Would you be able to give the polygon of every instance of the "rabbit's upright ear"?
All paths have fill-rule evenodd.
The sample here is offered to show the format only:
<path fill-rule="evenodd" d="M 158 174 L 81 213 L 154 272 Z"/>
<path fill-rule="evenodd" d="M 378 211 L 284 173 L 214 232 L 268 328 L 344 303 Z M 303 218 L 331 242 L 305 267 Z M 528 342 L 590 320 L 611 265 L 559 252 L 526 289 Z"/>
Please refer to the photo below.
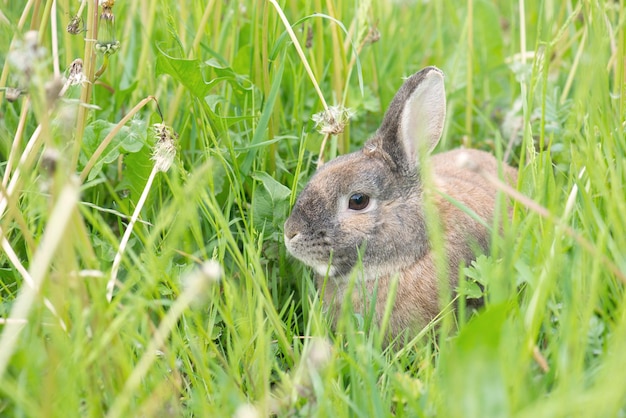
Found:
<path fill-rule="evenodd" d="M 427 67 L 408 78 L 399 90 L 390 105 L 379 131 L 383 147 L 397 163 L 407 168 L 415 167 L 419 162 L 419 154 L 431 151 L 436 145 L 442 135 L 446 111 L 446 104 L 443 74 L 440 70 L 434 67 Z"/>

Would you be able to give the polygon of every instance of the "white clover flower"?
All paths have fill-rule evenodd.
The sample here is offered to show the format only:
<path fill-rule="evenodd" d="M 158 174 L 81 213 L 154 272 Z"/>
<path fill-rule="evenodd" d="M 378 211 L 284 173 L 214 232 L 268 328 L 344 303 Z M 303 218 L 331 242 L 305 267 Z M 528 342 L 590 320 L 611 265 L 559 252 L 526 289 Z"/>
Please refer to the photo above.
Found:
<path fill-rule="evenodd" d="M 344 131 L 345 126 L 354 115 L 357 113 L 348 108 L 341 106 L 332 106 L 325 110 L 317 113 L 312 116 L 312 120 L 316 123 L 316 127 L 320 133 L 325 135 L 328 134 L 336 135 Z"/>

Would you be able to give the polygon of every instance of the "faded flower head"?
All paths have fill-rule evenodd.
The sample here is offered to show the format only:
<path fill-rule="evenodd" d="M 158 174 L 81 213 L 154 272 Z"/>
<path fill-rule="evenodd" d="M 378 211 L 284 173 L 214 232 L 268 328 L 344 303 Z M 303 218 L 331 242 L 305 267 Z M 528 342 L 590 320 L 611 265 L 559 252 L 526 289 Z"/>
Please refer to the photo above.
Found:
<path fill-rule="evenodd" d="M 327 366 L 332 358 L 332 346 L 327 339 L 319 337 L 314 337 L 310 342 L 306 351 L 305 357 L 307 366 L 312 370 L 319 371 Z"/>
<path fill-rule="evenodd" d="M 51 148 L 46 148 L 43 153 L 41 159 L 41 167 L 48 175 L 52 176 L 56 171 L 59 160 L 63 157 L 57 149 Z"/>
<path fill-rule="evenodd" d="M 169 170 L 174 160 L 176 153 L 176 142 L 178 138 L 178 134 L 165 124 L 161 123 L 157 123 L 152 126 L 157 141 L 154 147 L 153 152 L 152 159 L 155 163 L 155 168 L 159 171 L 165 172 Z"/>
<path fill-rule="evenodd" d="M 332 106 L 327 109 L 312 116 L 313 121 L 316 123 L 316 127 L 321 134 L 331 134 L 333 135 L 338 134 L 344 131 L 345 126 L 355 114 L 354 110 L 340 106 Z"/>
<path fill-rule="evenodd" d="M 261 414 L 255 406 L 251 404 L 241 404 L 237 409 L 233 417 L 236 418 L 260 418 Z"/>
<path fill-rule="evenodd" d="M 38 64 L 42 63 L 47 53 L 47 49 L 39 45 L 37 31 L 29 31 L 24 34 L 23 39 L 15 41 L 14 49 L 9 52 L 8 56 L 8 60 L 12 66 L 20 75 L 23 80 L 23 85 L 28 85 L 33 75 Z"/>
<path fill-rule="evenodd" d="M 219 282 L 223 275 L 223 270 L 220 264 L 216 261 L 211 259 L 203 262 L 198 268 L 195 268 L 183 278 L 183 284 L 185 291 L 193 297 L 195 302 L 203 302 L 203 296 L 209 295 L 207 291 L 213 285 Z"/>
<path fill-rule="evenodd" d="M 84 27 L 82 17 L 78 16 L 73 16 L 68 23 L 66 29 L 67 32 L 73 35 L 76 35 L 86 30 Z"/>
<path fill-rule="evenodd" d="M 68 68 L 68 78 L 67 83 L 72 86 L 77 85 L 81 85 L 89 81 L 83 71 L 83 63 L 82 59 L 78 58 L 72 62 Z"/>
<path fill-rule="evenodd" d="M 120 47 L 120 43 L 116 38 L 115 17 L 112 11 L 115 1 L 112 0 L 99 1 L 102 8 L 102 12 L 99 19 L 100 19 L 98 31 L 98 36 L 95 45 L 95 50 L 105 55 L 110 55 L 116 53 Z"/>
<path fill-rule="evenodd" d="M 6 99 L 10 102 L 15 102 L 19 98 L 22 93 L 22 90 L 18 88 L 12 87 L 6 87 L 5 91 L 5 95 Z"/>
<path fill-rule="evenodd" d="M 54 76 L 53 78 L 45 82 L 44 87 L 48 106 L 52 106 L 60 96 L 64 86 L 64 82 L 60 76 Z"/>
<path fill-rule="evenodd" d="M 376 26 L 371 26 L 367 34 L 365 39 L 365 43 L 369 43 L 370 44 L 375 43 L 379 41 L 381 36 L 380 32 Z"/>

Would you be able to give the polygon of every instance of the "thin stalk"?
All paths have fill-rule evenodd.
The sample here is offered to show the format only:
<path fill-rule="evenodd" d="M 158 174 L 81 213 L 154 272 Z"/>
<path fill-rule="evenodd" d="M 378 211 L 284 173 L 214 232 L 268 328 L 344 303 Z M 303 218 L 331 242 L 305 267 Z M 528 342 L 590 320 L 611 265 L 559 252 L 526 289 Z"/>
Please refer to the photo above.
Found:
<path fill-rule="evenodd" d="M 466 95 L 465 118 L 465 141 L 464 146 L 470 148 L 472 140 L 472 130 L 473 121 L 472 117 L 474 97 L 473 86 L 473 59 L 474 55 L 473 32 L 473 0 L 468 0 L 467 6 L 468 10 L 467 23 L 467 60 L 466 65 L 467 69 L 466 80 Z"/>
<path fill-rule="evenodd" d="M 196 31 L 196 35 L 188 54 L 188 59 L 192 58 L 201 41 L 205 38 L 205 30 L 213 11 L 215 0 L 211 0 L 204 9 L 204 13 L 202 16 L 201 21 Z M 177 89 L 173 99 L 169 107 L 170 111 L 165 119 L 169 121 L 173 121 L 177 113 L 179 113 L 181 100 L 184 93 L 184 86 L 180 85 Z"/>
<path fill-rule="evenodd" d="M 57 9 L 56 0 L 52 0 L 52 6 L 50 11 L 51 29 L 52 54 L 53 64 L 53 71 L 55 76 L 60 77 L 59 51 L 58 43 L 57 13 Z"/>
<path fill-rule="evenodd" d="M 153 183 L 155 177 L 158 172 L 167 172 L 174 161 L 176 150 L 175 142 L 177 135 L 170 130 L 170 128 L 163 124 L 157 124 L 153 126 L 157 138 L 157 142 L 154 146 L 152 160 L 154 161 L 154 165 L 131 218 L 120 244 L 114 259 L 110 278 L 107 284 L 107 300 L 111 302 L 118 271 L 125 248 L 130 238 L 132 231 L 146 200 Z"/>
<path fill-rule="evenodd" d="M 4 176 L 2 182 L 2 186 L 6 187 L 8 183 L 10 174 L 18 154 L 21 142 L 25 127 L 27 117 L 29 113 L 30 107 L 30 100 L 27 96 L 23 101 L 19 120 L 17 129 L 12 142 L 11 149 L 7 162 L 5 169 Z"/>
<path fill-rule="evenodd" d="M 97 36 L 98 22 L 98 0 L 92 0 L 88 2 L 87 11 L 87 23 L 88 37 L 85 38 L 85 46 L 83 62 L 85 75 L 89 81 L 83 84 L 80 99 L 81 106 L 78 107 L 77 123 L 71 157 L 70 167 L 71 171 L 76 169 L 80 152 L 82 146 L 84 131 L 87 123 L 88 109 L 85 105 L 90 104 L 95 74 L 96 56 L 94 48 L 94 44 Z"/>
<path fill-rule="evenodd" d="M 35 156 L 32 151 L 39 148 L 41 140 L 41 135 L 42 127 L 40 124 L 35 130 L 21 155 L 19 163 L 10 179 L 9 184 L 3 192 L 3 196 L 0 196 L 0 218 L 3 214 L 8 205 L 8 201 L 18 187 L 21 171 L 23 170 L 27 173 L 30 165 Z"/>
<path fill-rule="evenodd" d="M 122 257 L 131 235 L 135 224 L 144 205 L 153 182 L 156 175 L 159 171 L 155 165 L 152 170 L 142 193 L 138 201 L 129 223 L 123 236 L 113 262 L 110 278 L 106 286 L 106 297 L 108 302 L 111 302 L 119 268 L 122 260 Z"/>
<path fill-rule="evenodd" d="M 343 44 L 339 38 L 339 29 L 337 25 L 331 25 L 330 30 L 331 30 L 333 62 L 332 63 L 333 70 L 332 82 L 332 87 L 335 97 L 336 103 L 344 103 L 342 84 L 347 86 L 348 83 L 344 80 L 342 80 L 343 71 L 346 66 L 345 59 L 345 49 Z M 349 136 L 344 133 L 340 133 L 338 139 L 339 150 L 342 154 L 349 150 Z M 332 1 L 326 0 L 326 4 L 330 16 L 337 19 L 337 14 Z M 350 35 L 348 33 L 345 39 L 348 39 Z"/>
<path fill-rule="evenodd" d="M 328 112 L 329 108 L 314 75 L 300 44 L 289 22 L 284 13 L 276 1 L 277 0 L 269 0 L 271 4 L 275 7 L 276 11 L 284 25 L 287 32 L 292 41 L 292 42 L 311 81 L 326 112 Z"/>
<path fill-rule="evenodd" d="M 567 99 L 570 90 L 573 84 L 575 75 L 585 48 L 586 44 L 587 32 L 587 25 L 583 29 L 581 40 L 574 59 L 565 84 L 559 101 L 563 105 Z"/>

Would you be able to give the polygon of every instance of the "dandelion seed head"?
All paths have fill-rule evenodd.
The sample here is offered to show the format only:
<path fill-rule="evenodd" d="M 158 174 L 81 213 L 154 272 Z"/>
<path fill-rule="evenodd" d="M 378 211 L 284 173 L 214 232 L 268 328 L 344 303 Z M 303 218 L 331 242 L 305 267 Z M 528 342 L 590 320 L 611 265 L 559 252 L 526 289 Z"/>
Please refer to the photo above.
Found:
<path fill-rule="evenodd" d="M 83 19 L 79 16 L 73 16 L 70 20 L 67 25 L 66 30 L 69 34 L 76 35 L 80 33 L 84 30 L 83 23 Z"/>
<path fill-rule="evenodd" d="M 8 60 L 11 65 L 21 76 L 24 85 L 28 85 L 38 65 L 42 63 L 47 54 L 47 49 L 39 45 L 38 38 L 38 32 L 33 30 L 25 33 L 23 39 L 15 41 L 14 49 L 9 52 L 8 56 Z"/>
<path fill-rule="evenodd" d="M 330 361 L 332 357 L 332 346 L 327 339 L 318 337 L 313 338 L 308 347 L 306 354 L 306 361 L 310 369 L 318 371 L 324 368 Z"/>
<path fill-rule="evenodd" d="M 77 85 L 81 85 L 88 82 L 87 78 L 83 71 L 83 63 L 82 59 L 78 58 L 72 62 L 68 68 L 68 81 L 69 85 L 73 86 Z"/>
<path fill-rule="evenodd" d="M 193 296 L 194 303 L 201 304 L 204 300 L 203 296 L 208 296 L 207 290 L 214 284 L 219 282 L 222 278 L 223 272 L 221 265 L 216 260 L 207 260 L 198 268 L 194 268 L 189 274 L 185 275 L 182 283 L 186 293 L 188 293 Z"/>
<path fill-rule="evenodd" d="M 365 42 L 371 44 L 375 43 L 379 41 L 381 36 L 380 32 L 377 27 L 373 26 L 369 29 L 367 36 L 366 34 Z"/>
<path fill-rule="evenodd" d="M 344 131 L 345 126 L 355 114 L 354 110 L 340 106 L 332 106 L 325 110 L 317 113 L 312 116 L 312 120 L 314 121 L 319 132 L 324 135 L 328 134 L 335 135 Z"/>
<path fill-rule="evenodd" d="M 261 415 L 255 406 L 251 404 L 243 404 L 238 407 L 233 416 L 235 418 L 260 418 Z"/>
<path fill-rule="evenodd" d="M 57 150 L 53 148 L 46 148 L 43 153 L 41 159 L 41 168 L 46 171 L 48 175 L 52 176 L 56 172 L 57 166 L 59 161 L 62 157 L 61 153 Z"/>
<path fill-rule="evenodd" d="M 5 96 L 7 100 L 8 101 L 12 103 L 13 102 L 17 101 L 17 100 L 20 96 L 22 94 L 22 90 L 18 88 L 11 87 L 7 87 L 5 91 Z"/>
<path fill-rule="evenodd" d="M 172 164 L 176 155 L 176 143 L 178 136 L 171 128 L 164 124 L 159 123 L 153 125 L 153 131 L 156 137 L 156 143 L 153 150 L 152 160 L 155 162 L 155 168 L 159 171 L 165 172 L 168 171 Z"/>
<path fill-rule="evenodd" d="M 47 102 L 49 106 L 53 105 L 59 97 L 60 94 L 63 89 L 64 83 L 60 76 L 54 76 L 52 79 L 45 82 L 44 87 L 46 95 Z"/>
<path fill-rule="evenodd" d="M 217 282 L 222 279 L 223 271 L 221 265 L 217 261 L 213 260 L 208 260 L 203 263 L 201 267 L 201 271 L 204 277 L 211 282 Z"/>

